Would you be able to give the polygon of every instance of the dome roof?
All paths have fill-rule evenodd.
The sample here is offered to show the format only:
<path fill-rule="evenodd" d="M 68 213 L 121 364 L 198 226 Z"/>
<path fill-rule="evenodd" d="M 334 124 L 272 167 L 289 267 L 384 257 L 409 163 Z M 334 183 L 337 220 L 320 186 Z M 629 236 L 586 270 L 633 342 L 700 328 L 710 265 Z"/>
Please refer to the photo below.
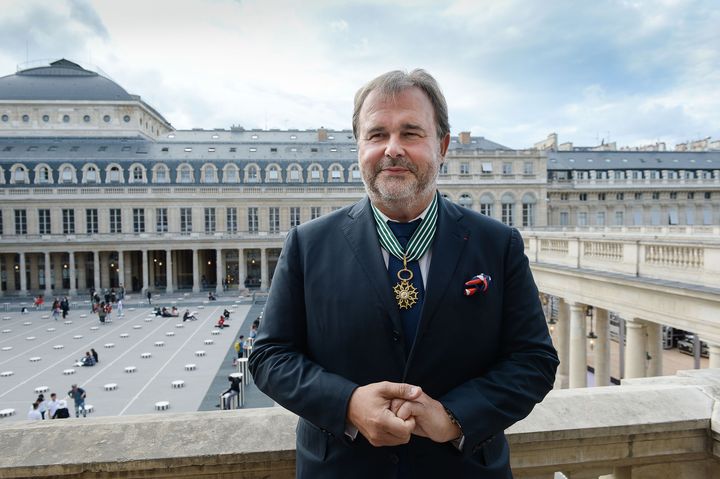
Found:
<path fill-rule="evenodd" d="M 109 79 L 65 59 L 53 62 L 48 66 L 28 69 L 0 78 L 0 100 L 38 100 L 103 101 L 128 101 L 136 99 L 116 83 Z"/>

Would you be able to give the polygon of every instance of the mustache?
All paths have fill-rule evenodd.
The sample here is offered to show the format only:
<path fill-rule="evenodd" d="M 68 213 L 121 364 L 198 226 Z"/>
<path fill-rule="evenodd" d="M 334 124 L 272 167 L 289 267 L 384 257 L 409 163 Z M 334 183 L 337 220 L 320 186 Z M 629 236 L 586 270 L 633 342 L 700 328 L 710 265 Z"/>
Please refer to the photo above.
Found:
<path fill-rule="evenodd" d="M 378 162 L 375 166 L 375 172 L 376 174 L 380 172 L 384 169 L 394 167 L 401 167 L 407 169 L 413 173 L 417 173 L 417 166 L 410 161 L 402 157 L 391 158 L 386 156 L 383 160 Z"/>

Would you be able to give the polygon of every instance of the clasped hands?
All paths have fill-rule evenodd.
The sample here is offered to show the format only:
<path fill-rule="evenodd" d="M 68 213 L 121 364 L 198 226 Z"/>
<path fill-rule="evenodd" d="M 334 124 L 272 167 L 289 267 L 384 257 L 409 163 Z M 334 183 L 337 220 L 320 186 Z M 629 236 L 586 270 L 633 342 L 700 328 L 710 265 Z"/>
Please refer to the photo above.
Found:
<path fill-rule="evenodd" d="M 462 433 L 459 427 L 451 421 L 442 404 L 424 393 L 420 387 L 402 383 L 395 383 L 386 381 L 359 387 L 353 392 L 348 405 L 347 420 L 374 446 L 393 446 L 408 443 L 412 434 L 428 438 L 436 442 L 446 442 L 459 438 Z"/>

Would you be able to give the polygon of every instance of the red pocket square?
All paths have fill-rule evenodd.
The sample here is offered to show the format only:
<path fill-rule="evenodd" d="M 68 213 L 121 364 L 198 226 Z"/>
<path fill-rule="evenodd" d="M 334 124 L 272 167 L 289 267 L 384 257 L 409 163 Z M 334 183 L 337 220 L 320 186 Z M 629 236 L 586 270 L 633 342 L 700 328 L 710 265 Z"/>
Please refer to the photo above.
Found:
<path fill-rule="evenodd" d="M 489 289 L 492 279 L 490 276 L 483 273 L 475 276 L 470 280 L 465 283 L 464 296 L 471 296 L 479 292 L 485 293 Z"/>

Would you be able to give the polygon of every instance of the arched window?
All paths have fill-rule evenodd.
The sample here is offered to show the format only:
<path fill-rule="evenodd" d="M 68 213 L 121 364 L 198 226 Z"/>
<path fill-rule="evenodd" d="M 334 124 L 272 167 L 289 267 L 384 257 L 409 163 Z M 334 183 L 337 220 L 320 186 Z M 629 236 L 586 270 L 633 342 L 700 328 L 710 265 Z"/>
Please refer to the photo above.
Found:
<path fill-rule="evenodd" d="M 62 183 L 76 183 L 76 173 L 75 169 L 72 165 L 68 164 L 64 164 L 60 166 L 60 174 L 59 181 Z"/>
<path fill-rule="evenodd" d="M 11 182 L 16 184 L 21 183 L 28 183 L 28 175 L 27 170 L 24 165 L 16 164 L 11 167 Z"/>
<path fill-rule="evenodd" d="M 153 179 L 154 183 L 168 183 L 170 180 L 169 169 L 166 165 L 162 163 L 157 163 L 153 168 Z"/>
<path fill-rule="evenodd" d="M 333 182 L 343 182 L 344 180 L 343 169 L 341 165 L 337 164 L 334 164 L 330 166 L 330 181 Z"/>
<path fill-rule="evenodd" d="M 194 182 L 193 169 L 189 164 L 183 164 L 178 167 L 178 171 L 177 182 L 180 183 L 190 183 Z"/>
<path fill-rule="evenodd" d="M 320 165 L 314 164 L 309 167 L 309 174 L 308 181 L 313 182 L 319 182 L 323 181 L 322 169 Z"/>
<path fill-rule="evenodd" d="M 99 174 L 97 166 L 93 164 L 86 164 L 83 169 L 83 183 L 97 183 L 99 180 Z"/>
<path fill-rule="evenodd" d="M 353 164 L 349 169 L 349 181 L 352 182 L 358 182 L 362 180 L 361 173 L 359 168 L 357 164 Z"/>
<path fill-rule="evenodd" d="M 531 193 L 525 193 L 522 198 L 522 227 L 535 227 L 535 210 L 536 200 L 535 196 Z"/>
<path fill-rule="evenodd" d="M 277 182 L 281 181 L 280 169 L 278 165 L 272 164 L 267 167 L 266 172 L 266 182 Z"/>
<path fill-rule="evenodd" d="M 297 164 L 293 164 L 288 167 L 287 182 L 302 182 L 302 172 L 301 167 Z"/>
<path fill-rule="evenodd" d="M 223 169 L 223 183 L 239 183 L 239 176 L 238 167 L 234 164 L 227 164 Z"/>
<path fill-rule="evenodd" d="M 41 164 L 36 167 L 35 172 L 36 170 L 35 183 L 38 184 L 45 184 L 52 183 L 52 177 L 51 179 L 50 169 L 47 165 Z"/>
<path fill-rule="evenodd" d="M 245 175 L 246 177 L 246 182 L 251 183 L 255 183 L 260 181 L 259 169 L 256 164 L 251 164 L 246 167 Z"/>
<path fill-rule="evenodd" d="M 141 183 L 145 182 L 145 172 L 144 168 L 140 165 L 134 165 L 132 168 L 132 182 L 135 183 Z"/>
<path fill-rule="evenodd" d="M 473 205 L 473 201 L 472 196 L 466 193 L 464 193 L 460 195 L 458 202 L 459 205 L 465 207 L 469 209 L 472 209 Z"/>
<path fill-rule="evenodd" d="M 483 193 L 480 198 L 480 213 L 489 217 L 493 217 L 494 211 L 494 203 L 495 201 L 493 196 L 489 193 Z"/>
<path fill-rule="evenodd" d="M 106 183 L 118 183 L 123 181 L 122 171 L 118 165 L 109 165 L 106 172 Z"/>
<path fill-rule="evenodd" d="M 510 193 L 504 193 L 501 198 L 501 221 L 509 226 L 514 226 L 515 224 L 514 212 L 515 200 L 514 196 Z"/>
<path fill-rule="evenodd" d="M 217 171 L 215 166 L 211 164 L 207 164 L 203 166 L 203 183 L 217 183 L 218 179 L 217 178 Z"/>

